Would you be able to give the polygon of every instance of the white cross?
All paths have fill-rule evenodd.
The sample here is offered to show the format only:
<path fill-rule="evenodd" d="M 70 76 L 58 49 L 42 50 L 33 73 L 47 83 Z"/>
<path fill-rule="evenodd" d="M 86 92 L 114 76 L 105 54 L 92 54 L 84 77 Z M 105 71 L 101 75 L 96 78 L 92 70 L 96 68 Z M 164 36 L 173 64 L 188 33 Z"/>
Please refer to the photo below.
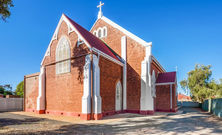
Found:
<path fill-rule="evenodd" d="M 100 12 L 101 12 L 101 8 L 104 4 L 103 2 L 102 4 L 100 0 L 100 5 L 97 6 L 97 8 L 100 8 Z"/>

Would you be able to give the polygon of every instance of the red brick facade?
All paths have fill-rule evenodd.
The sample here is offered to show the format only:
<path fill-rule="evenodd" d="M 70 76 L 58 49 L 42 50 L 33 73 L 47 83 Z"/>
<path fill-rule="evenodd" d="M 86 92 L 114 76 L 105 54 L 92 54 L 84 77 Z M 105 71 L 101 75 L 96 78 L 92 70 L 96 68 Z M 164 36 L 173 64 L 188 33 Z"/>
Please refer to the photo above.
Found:
<path fill-rule="evenodd" d="M 50 47 L 50 56 L 45 57 L 42 65 L 45 66 L 46 78 L 46 85 L 45 89 L 46 93 L 46 109 L 45 113 L 50 114 L 62 115 L 75 116 L 81 116 L 82 108 L 83 84 L 83 67 L 85 64 L 85 56 L 74 59 L 71 60 L 71 72 L 67 73 L 61 74 L 56 75 L 56 48 L 60 38 L 65 35 L 69 42 L 71 51 L 71 57 L 77 56 L 89 53 L 88 47 L 84 43 L 77 48 L 77 41 L 78 37 L 76 33 L 72 32 L 68 35 L 68 28 L 66 23 L 62 22 L 59 30 L 57 40 L 53 40 Z M 115 111 L 115 100 L 116 84 L 119 80 L 122 84 L 122 75 L 123 71 L 122 66 L 119 65 L 101 56 L 99 62 L 100 72 L 100 94 L 102 98 L 102 111 L 104 112 L 111 111 Z M 25 110 L 32 111 L 27 109 L 36 109 L 36 103 L 38 95 L 38 77 L 35 82 L 36 89 L 27 88 L 28 91 L 30 89 L 35 92 L 35 94 L 31 94 L 33 102 L 30 106 L 26 101 L 27 106 Z"/>
<path fill-rule="evenodd" d="M 39 84 L 39 73 L 35 73 L 35 74 L 26 75 L 24 79 L 25 93 L 24 97 L 25 101 L 25 110 L 28 111 L 35 112 L 37 105 L 38 90 Z"/>
<path fill-rule="evenodd" d="M 156 63 L 156 62 L 152 60 L 151 67 L 150 73 L 151 72 L 150 74 L 152 75 L 153 73 L 153 69 L 155 72 L 155 78 L 159 77 L 158 76 L 158 73 L 163 73 L 163 71 Z M 158 99 L 154 98 L 154 111 L 156 111 L 157 105 L 156 101 L 157 102 L 156 100 Z"/>
<path fill-rule="evenodd" d="M 86 44 L 81 44 L 78 48 L 78 35 L 74 31 L 68 34 L 68 25 L 63 21 L 60 26 L 58 31 L 57 38 L 51 42 L 50 49 L 50 55 L 45 58 L 42 64 L 45 68 L 45 92 L 46 96 L 45 107 L 46 105 L 45 113 L 50 114 L 74 116 L 86 119 L 90 119 L 90 114 L 82 114 L 83 82 L 83 68 L 85 64 L 85 56 L 91 52 L 88 48 Z M 141 63 L 144 59 L 146 50 L 144 46 L 127 36 L 126 39 L 126 45 L 127 79 L 127 110 L 124 110 L 125 112 L 138 113 L 140 112 L 141 80 Z M 107 115 L 112 115 L 117 113 L 121 113 L 121 111 L 115 111 L 115 105 L 116 85 L 119 80 L 123 87 L 123 67 L 100 55 L 99 63 L 100 71 L 100 95 L 102 99 L 102 113 L 94 116 L 95 119 L 99 119 Z M 62 36 L 65 36 L 69 41 L 71 52 L 71 57 L 83 55 L 83 56 L 70 60 L 71 64 L 70 68 L 71 68 L 70 72 L 61 74 L 56 74 L 56 49 L 59 41 Z M 91 31 L 92 32 L 100 27 L 107 26 L 107 36 L 102 38 L 109 46 L 114 51 L 121 57 L 121 38 L 127 35 L 100 19 L 95 24 Z M 36 103 L 38 95 L 38 76 L 25 78 L 26 85 L 25 92 L 25 107 L 27 111 L 32 111 L 36 109 Z M 157 86 L 156 99 L 154 99 L 154 109 L 168 109 L 169 107 L 168 101 L 170 100 L 168 90 L 168 86 Z M 159 72 L 160 73 L 164 72 L 155 61 L 152 61 L 151 68 L 151 75 L 153 70 L 155 71 L 155 76 L 157 77 Z M 173 108 L 176 109 L 176 97 L 173 96 Z M 175 95 L 175 86 L 173 86 L 173 92 Z"/>
<path fill-rule="evenodd" d="M 167 112 L 171 111 L 176 111 L 177 107 L 177 103 L 176 90 L 176 86 L 174 83 L 172 86 L 172 110 L 171 110 L 170 106 L 171 108 L 170 97 L 170 85 L 160 85 L 156 86 L 156 110 L 159 111 L 167 111 Z"/>
<path fill-rule="evenodd" d="M 102 112 L 113 111 L 115 111 L 115 103 L 116 85 L 119 80 L 120 81 L 122 85 L 122 75 L 123 71 L 122 70 L 122 66 L 120 66 L 106 59 L 102 58 L 101 57 L 99 62 L 100 72 L 100 95 L 102 99 Z"/>
<path fill-rule="evenodd" d="M 46 66 L 46 112 L 49 113 L 53 113 L 53 111 L 59 111 L 59 113 L 63 113 L 68 112 L 77 113 L 81 114 L 82 107 L 83 85 L 83 67 L 85 64 L 85 56 L 79 58 L 71 60 L 71 72 L 56 75 L 56 64 Z M 69 35 L 68 32 L 68 27 L 66 23 L 62 22 L 58 32 L 58 35 L 57 40 L 54 40 L 51 45 L 50 50 L 50 56 L 46 57 L 42 65 L 46 65 L 56 61 L 56 48 L 60 38 L 65 35 L 69 42 L 71 51 L 71 57 L 77 56 L 83 54 L 87 54 L 89 51 L 86 45 L 84 44 L 83 44 L 78 47 L 77 46 L 78 37 L 76 33 L 72 31 Z"/>
<path fill-rule="evenodd" d="M 140 78 L 141 72 L 141 63 L 144 59 L 145 55 L 145 47 L 127 36 L 126 38 L 127 46 L 127 72 L 127 109 L 132 110 L 140 110 L 140 104 L 141 86 L 141 76 Z M 100 19 L 99 19 L 94 26 L 91 31 L 92 32 L 100 27 L 103 28 L 105 25 L 107 28 L 107 36 L 102 38 L 120 57 L 121 55 L 121 40 L 122 36 L 126 36 L 124 33 L 110 25 L 104 21 Z M 133 99 L 135 100 L 130 100 Z"/>

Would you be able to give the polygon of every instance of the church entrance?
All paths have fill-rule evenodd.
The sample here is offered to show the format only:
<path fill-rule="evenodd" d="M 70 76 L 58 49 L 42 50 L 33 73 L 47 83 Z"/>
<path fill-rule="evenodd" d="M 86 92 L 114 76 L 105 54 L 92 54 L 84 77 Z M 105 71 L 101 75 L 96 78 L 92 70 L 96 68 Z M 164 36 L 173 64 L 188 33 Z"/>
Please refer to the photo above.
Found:
<path fill-rule="evenodd" d="M 120 82 L 121 81 L 119 81 L 116 86 L 116 111 L 120 111 L 122 108 L 122 86 Z"/>

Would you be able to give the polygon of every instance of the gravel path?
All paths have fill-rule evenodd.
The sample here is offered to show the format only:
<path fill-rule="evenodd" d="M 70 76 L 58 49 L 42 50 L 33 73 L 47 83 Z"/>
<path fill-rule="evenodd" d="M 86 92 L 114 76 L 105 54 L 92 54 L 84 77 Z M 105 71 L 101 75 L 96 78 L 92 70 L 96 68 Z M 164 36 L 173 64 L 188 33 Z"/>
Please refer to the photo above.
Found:
<path fill-rule="evenodd" d="M 9 113 L 0 113 L 0 134 L 62 134 L 89 134 L 87 135 L 96 134 L 222 134 L 222 119 L 216 116 L 214 116 L 206 112 L 202 112 L 199 108 L 180 108 L 178 113 L 162 113 L 165 115 L 146 116 L 136 115 L 132 115 L 126 118 L 120 118 L 119 120 L 101 123 L 97 122 L 98 123 L 85 124 L 81 122 L 75 124 L 73 123 L 49 119 L 32 117 L 28 116 Z"/>

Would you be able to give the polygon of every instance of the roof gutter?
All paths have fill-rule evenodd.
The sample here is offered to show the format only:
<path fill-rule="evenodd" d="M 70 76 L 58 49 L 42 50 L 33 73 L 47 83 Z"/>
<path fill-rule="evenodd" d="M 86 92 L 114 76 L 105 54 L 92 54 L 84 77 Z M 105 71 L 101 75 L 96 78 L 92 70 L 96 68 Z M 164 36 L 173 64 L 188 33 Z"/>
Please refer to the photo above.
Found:
<path fill-rule="evenodd" d="M 168 85 L 175 84 L 175 82 L 168 82 L 164 83 L 157 83 L 154 85 Z"/>
<path fill-rule="evenodd" d="M 154 60 L 161 69 L 165 72 L 167 71 L 162 67 L 162 66 L 152 54 L 151 56 L 152 60 Z"/>

